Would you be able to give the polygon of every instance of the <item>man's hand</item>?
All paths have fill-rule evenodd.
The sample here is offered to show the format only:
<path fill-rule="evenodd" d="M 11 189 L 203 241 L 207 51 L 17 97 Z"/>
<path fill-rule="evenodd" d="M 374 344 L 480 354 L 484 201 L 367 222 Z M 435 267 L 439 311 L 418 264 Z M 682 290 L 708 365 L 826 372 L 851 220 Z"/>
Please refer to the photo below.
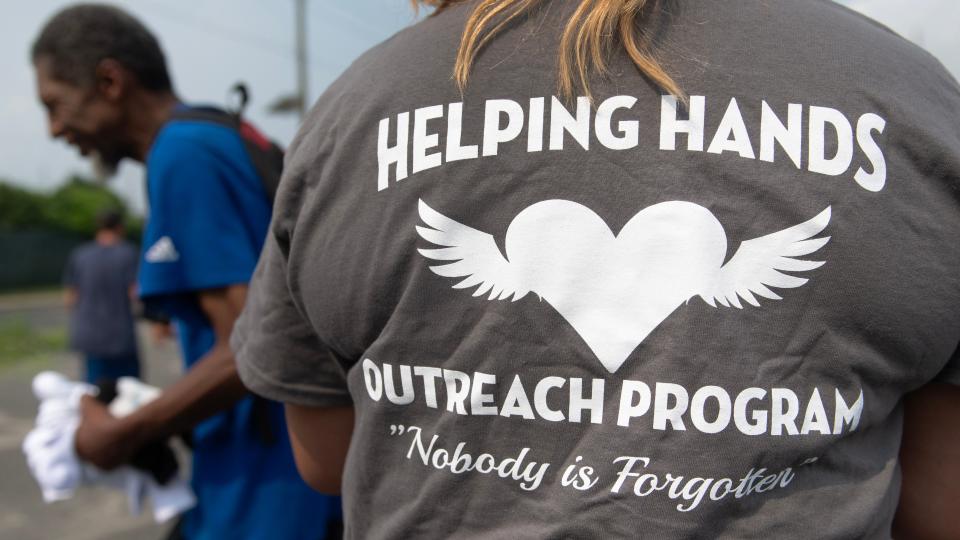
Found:
<path fill-rule="evenodd" d="M 81 421 L 75 435 L 75 447 L 78 457 L 104 470 L 111 470 L 129 461 L 140 445 L 140 441 L 131 431 L 130 426 L 121 419 L 112 416 L 106 407 L 91 396 L 83 396 L 80 403 Z"/>
<path fill-rule="evenodd" d="M 112 417 L 102 405 L 85 398 L 82 407 L 83 420 L 75 441 L 78 456 L 102 468 L 113 468 L 127 461 L 144 444 L 190 430 L 198 423 L 232 406 L 248 393 L 237 375 L 233 354 L 227 342 L 234 322 L 242 309 L 246 294 L 246 285 L 235 285 L 225 288 L 198 292 L 199 303 L 215 332 L 216 340 L 212 349 L 192 366 L 178 381 L 165 389 L 158 398 L 120 419 Z"/>
<path fill-rule="evenodd" d="M 160 345 L 175 338 L 175 333 L 173 325 L 168 322 L 150 322 L 150 332 L 154 345 Z"/>

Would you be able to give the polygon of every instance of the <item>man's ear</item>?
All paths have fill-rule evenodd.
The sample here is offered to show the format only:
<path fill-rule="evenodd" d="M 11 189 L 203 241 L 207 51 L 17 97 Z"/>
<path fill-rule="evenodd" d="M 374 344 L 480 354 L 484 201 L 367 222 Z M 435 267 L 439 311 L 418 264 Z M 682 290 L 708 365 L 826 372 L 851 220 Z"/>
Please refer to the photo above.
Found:
<path fill-rule="evenodd" d="M 130 90 L 133 83 L 133 79 L 130 71 L 114 59 L 107 58 L 102 60 L 97 66 L 95 71 L 96 87 L 98 92 L 108 101 L 115 102 L 122 100 Z"/>

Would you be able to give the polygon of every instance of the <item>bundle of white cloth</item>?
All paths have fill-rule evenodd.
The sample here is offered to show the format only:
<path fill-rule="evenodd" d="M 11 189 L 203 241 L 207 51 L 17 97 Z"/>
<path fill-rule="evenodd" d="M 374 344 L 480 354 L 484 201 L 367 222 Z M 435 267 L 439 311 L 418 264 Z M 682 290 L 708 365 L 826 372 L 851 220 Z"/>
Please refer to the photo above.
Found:
<path fill-rule="evenodd" d="M 71 381 L 61 374 L 45 370 L 34 377 L 32 386 L 34 394 L 40 402 L 35 426 L 27 435 L 22 446 L 30 471 L 40 486 L 44 500 L 48 503 L 71 498 L 82 485 L 102 485 L 126 491 L 131 514 L 138 515 L 148 499 L 151 503 L 155 522 L 162 523 L 192 508 L 196 503 L 195 495 L 184 478 L 179 475 L 160 486 L 151 475 L 127 465 L 108 472 L 82 461 L 76 454 L 74 444 L 75 433 L 80 421 L 80 400 L 85 395 L 96 395 L 97 387 L 88 384 Z M 114 416 L 124 416 L 158 396 L 160 390 L 128 376 L 117 380 L 117 396 L 108 406 Z"/>

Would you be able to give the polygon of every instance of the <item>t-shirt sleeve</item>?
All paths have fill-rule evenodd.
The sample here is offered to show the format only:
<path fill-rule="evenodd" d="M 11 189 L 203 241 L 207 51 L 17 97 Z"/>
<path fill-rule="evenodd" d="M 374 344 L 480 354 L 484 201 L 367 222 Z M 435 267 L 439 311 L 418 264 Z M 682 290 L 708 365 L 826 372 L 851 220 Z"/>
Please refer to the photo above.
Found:
<path fill-rule="evenodd" d="M 248 282 L 255 267 L 260 246 L 252 237 L 245 214 L 229 187 L 236 174 L 221 156 L 195 140 L 165 141 L 162 155 L 151 156 L 148 171 L 150 214 L 144 236 L 144 247 L 139 282 L 141 296 L 166 295 L 221 287 Z"/>
<path fill-rule="evenodd" d="M 265 246 L 251 284 L 243 313 L 235 325 L 231 340 L 240 376 L 246 386 L 255 393 L 274 400 L 307 406 L 322 407 L 344 406 L 353 403 L 348 391 L 345 371 L 331 349 L 322 343 L 310 323 L 302 314 L 295 303 L 288 285 L 286 257 L 273 234 L 268 234 Z"/>

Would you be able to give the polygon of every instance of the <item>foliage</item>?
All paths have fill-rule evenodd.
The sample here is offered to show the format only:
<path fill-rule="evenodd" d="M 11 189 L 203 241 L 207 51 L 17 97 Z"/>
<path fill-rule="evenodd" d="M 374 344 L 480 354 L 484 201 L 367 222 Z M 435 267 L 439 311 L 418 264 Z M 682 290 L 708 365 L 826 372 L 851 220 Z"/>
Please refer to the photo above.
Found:
<path fill-rule="evenodd" d="M 41 227 L 44 223 L 43 209 L 44 196 L 6 184 L 0 183 L 0 230 L 9 230 Z"/>
<path fill-rule="evenodd" d="M 44 206 L 44 218 L 54 229 L 79 233 L 85 236 L 92 236 L 96 231 L 97 227 L 96 223 L 98 214 L 106 209 L 121 211 L 125 210 L 122 200 L 103 186 L 74 177 L 50 195 Z"/>
<path fill-rule="evenodd" d="M 103 210 L 112 209 L 121 212 L 125 217 L 130 238 L 135 241 L 139 241 L 139 234 L 142 229 L 142 220 L 131 214 L 122 200 L 103 185 L 74 175 L 66 183 L 50 194 L 38 193 L 0 182 L 0 231 L 12 231 L 38 229 L 64 232 L 91 238 L 96 230 L 96 218 Z"/>

